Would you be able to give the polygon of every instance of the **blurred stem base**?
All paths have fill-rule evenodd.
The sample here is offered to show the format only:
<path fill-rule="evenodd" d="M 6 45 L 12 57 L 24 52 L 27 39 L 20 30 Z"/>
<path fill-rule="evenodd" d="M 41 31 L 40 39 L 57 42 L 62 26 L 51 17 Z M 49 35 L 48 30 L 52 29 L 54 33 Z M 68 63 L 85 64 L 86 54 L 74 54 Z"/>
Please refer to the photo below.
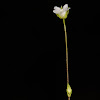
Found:
<path fill-rule="evenodd" d="M 70 97 L 68 97 L 68 100 L 70 100 Z"/>

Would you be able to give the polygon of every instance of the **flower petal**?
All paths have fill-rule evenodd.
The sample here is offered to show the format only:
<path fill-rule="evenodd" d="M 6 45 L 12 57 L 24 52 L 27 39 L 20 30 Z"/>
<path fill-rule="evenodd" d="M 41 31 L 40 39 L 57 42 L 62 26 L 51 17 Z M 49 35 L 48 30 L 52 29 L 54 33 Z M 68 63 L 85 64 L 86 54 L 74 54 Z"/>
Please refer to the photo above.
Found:
<path fill-rule="evenodd" d="M 60 13 L 61 9 L 62 8 L 60 8 L 56 6 L 55 5 L 53 12 L 57 14 Z"/>
<path fill-rule="evenodd" d="M 54 9 L 56 10 L 60 10 L 62 8 L 55 6 Z"/>
<path fill-rule="evenodd" d="M 60 14 L 63 18 L 65 16 L 66 12 L 66 11 L 65 11 Z"/>
<path fill-rule="evenodd" d="M 66 11 L 68 10 L 68 4 L 66 4 L 63 6 L 63 10 Z"/>
<path fill-rule="evenodd" d="M 60 10 L 53 10 L 53 11 L 55 14 L 59 14 L 60 12 Z"/>

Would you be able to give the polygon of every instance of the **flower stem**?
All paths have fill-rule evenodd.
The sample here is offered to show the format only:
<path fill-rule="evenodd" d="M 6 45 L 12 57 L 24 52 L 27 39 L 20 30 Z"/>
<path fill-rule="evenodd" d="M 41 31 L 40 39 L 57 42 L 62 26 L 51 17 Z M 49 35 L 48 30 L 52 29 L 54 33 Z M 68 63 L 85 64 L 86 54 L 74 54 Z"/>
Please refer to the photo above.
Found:
<path fill-rule="evenodd" d="M 68 97 L 68 100 L 70 100 L 70 97 Z"/>
<path fill-rule="evenodd" d="M 67 34 L 66 30 L 65 19 L 63 19 L 64 28 L 65 34 L 65 38 L 66 50 L 66 64 L 67 76 L 67 85 L 69 82 L 69 78 L 68 65 L 68 53 L 67 40 Z M 70 97 L 68 97 L 68 100 L 70 100 Z"/>
<path fill-rule="evenodd" d="M 66 64 L 67 76 L 67 83 L 69 83 L 69 79 L 68 70 L 68 54 L 67 41 L 67 34 L 66 30 L 65 19 L 63 19 L 64 28 L 65 34 L 65 38 L 66 50 Z"/>

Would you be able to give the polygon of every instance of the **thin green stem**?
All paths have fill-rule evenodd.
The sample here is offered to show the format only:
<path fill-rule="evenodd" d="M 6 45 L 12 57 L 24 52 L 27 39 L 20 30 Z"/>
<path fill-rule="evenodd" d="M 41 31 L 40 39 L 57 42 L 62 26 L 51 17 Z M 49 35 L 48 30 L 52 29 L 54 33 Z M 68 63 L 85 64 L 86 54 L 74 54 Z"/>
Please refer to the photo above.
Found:
<path fill-rule="evenodd" d="M 67 40 L 67 33 L 66 28 L 65 19 L 63 19 L 64 28 L 65 34 L 65 38 L 66 50 L 66 64 L 67 76 L 67 85 L 69 82 L 69 78 L 68 65 L 68 53 Z M 70 100 L 70 97 L 68 97 L 68 100 Z"/>
<path fill-rule="evenodd" d="M 68 54 L 67 41 L 67 34 L 66 30 L 65 19 L 63 19 L 64 28 L 65 34 L 65 38 L 66 50 L 66 64 L 67 76 L 67 83 L 69 83 L 69 79 L 68 66 Z"/>

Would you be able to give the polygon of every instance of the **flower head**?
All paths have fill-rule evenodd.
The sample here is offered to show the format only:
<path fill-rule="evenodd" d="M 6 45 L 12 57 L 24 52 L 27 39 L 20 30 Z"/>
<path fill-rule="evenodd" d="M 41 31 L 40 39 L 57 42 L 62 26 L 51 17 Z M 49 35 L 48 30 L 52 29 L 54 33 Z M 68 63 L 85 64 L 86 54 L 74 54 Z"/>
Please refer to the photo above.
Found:
<path fill-rule="evenodd" d="M 61 8 L 56 6 L 54 8 L 53 13 L 54 13 L 61 19 L 66 19 L 69 13 L 69 9 L 70 9 L 72 8 L 68 7 L 68 4 L 66 4 L 62 7 L 61 5 Z"/>

